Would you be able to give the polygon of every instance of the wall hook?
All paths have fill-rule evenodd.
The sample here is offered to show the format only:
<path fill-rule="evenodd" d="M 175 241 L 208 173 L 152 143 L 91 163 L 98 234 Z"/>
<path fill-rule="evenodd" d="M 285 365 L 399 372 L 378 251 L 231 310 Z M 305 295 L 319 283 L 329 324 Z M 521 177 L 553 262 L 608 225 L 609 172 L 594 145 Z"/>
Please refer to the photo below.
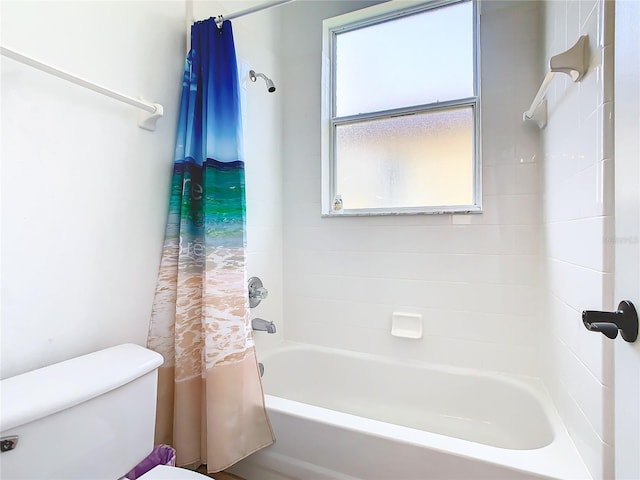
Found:
<path fill-rule="evenodd" d="M 587 310 L 582 312 L 582 317 L 583 323 L 589 331 L 601 332 L 610 339 L 616 339 L 619 329 L 623 339 L 628 342 L 634 343 L 638 336 L 638 317 L 637 312 L 633 304 L 626 300 L 619 303 L 617 312 L 591 311 Z"/>

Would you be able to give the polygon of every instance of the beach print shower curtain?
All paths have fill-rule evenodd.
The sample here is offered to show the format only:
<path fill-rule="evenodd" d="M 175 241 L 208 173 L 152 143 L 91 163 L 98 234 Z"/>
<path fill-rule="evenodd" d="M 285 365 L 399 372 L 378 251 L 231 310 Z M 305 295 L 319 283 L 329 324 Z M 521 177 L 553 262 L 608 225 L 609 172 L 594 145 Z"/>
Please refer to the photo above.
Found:
<path fill-rule="evenodd" d="M 172 445 L 177 451 L 177 465 L 194 467 L 205 463 L 209 472 L 220 471 L 259 449 L 275 442 L 267 416 L 250 325 L 245 264 L 245 191 L 238 76 L 231 22 L 225 21 L 219 29 L 213 19 L 193 24 L 191 46 L 185 68 L 167 226 L 148 339 L 148 347 L 162 354 L 166 360 L 159 372 L 156 442 Z"/>

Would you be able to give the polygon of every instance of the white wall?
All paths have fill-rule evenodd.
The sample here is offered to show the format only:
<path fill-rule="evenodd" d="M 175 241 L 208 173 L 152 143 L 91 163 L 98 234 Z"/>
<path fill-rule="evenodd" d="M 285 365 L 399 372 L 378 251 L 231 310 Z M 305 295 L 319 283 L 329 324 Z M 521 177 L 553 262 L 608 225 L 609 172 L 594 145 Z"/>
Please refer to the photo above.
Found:
<path fill-rule="evenodd" d="M 123 342 L 145 344 L 164 231 L 186 41 L 187 1 L 155 2 L 2 2 L 2 44 L 132 96 L 142 95 L 165 106 L 165 115 L 153 134 L 136 127 L 136 110 L 2 58 L 2 377 L 6 377 L 93 350 Z M 280 340 L 282 333 L 282 250 L 281 88 L 276 40 L 279 34 L 279 18 L 276 9 L 232 21 L 239 63 L 271 76 L 279 90 L 270 95 L 262 83 L 254 84 L 242 77 L 246 97 L 245 140 L 247 200 L 248 275 L 260 275 L 271 294 L 253 313 L 277 322 L 278 335 L 256 334 L 259 349 Z M 193 3 L 193 15 L 196 20 L 240 10 L 260 2 L 198 2 Z"/>
<path fill-rule="evenodd" d="M 633 0 L 625 0 L 616 2 L 615 14 L 615 177 L 615 298 L 629 300 L 638 308 L 640 304 L 640 193 L 640 81 L 640 52 L 637 47 L 640 43 L 640 3 Z M 630 343 L 618 341 L 615 346 L 615 410 L 616 414 L 615 429 L 615 479 L 622 480 L 640 478 L 640 379 L 640 342 Z"/>
<path fill-rule="evenodd" d="M 545 2 L 545 59 L 572 46 L 581 34 L 589 34 L 589 70 L 579 83 L 574 85 L 566 75 L 554 79 L 549 92 L 549 123 L 543 132 L 544 246 L 548 287 L 548 323 L 545 327 L 546 337 L 544 356 L 548 361 L 546 380 L 558 408 L 586 464 L 595 478 L 613 478 L 613 383 L 612 343 L 602 335 L 588 332 L 581 323 L 581 310 L 611 310 L 618 305 L 613 303 L 613 223 L 612 62 L 613 32 L 611 11 L 612 3 L 599 0 L 569 1 Z"/>
<path fill-rule="evenodd" d="M 536 90 L 542 69 L 538 62 L 540 5 L 534 2 L 483 2 L 482 31 L 482 119 L 484 210 L 482 215 L 430 215 L 387 217 L 320 218 L 320 87 L 321 19 L 366 6 L 366 2 L 327 2 L 303 1 L 282 7 L 283 17 L 282 42 L 284 104 L 283 123 L 284 185 L 284 270 L 286 339 L 354 350 L 527 375 L 537 375 L 539 249 L 538 130 L 521 122 L 521 117 Z M 412 311 L 424 315 L 425 337 L 416 341 L 390 336 L 391 313 L 398 310 Z"/>
<path fill-rule="evenodd" d="M 137 110 L 1 57 L 2 180 L 2 321 L 1 376 L 5 378 L 53 362 L 123 342 L 145 343 L 164 230 L 183 65 L 185 4 L 183 0 L 158 2 L 6 1 L 1 2 L 1 44 L 131 96 L 142 95 L 165 106 L 165 114 L 154 133 L 137 128 Z"/>

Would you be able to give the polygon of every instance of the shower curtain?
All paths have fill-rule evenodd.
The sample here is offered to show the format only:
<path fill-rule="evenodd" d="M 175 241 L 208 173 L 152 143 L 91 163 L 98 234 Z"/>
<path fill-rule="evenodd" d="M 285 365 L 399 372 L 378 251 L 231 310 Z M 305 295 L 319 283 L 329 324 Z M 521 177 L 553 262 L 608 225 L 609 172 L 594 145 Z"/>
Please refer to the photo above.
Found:
<path fill-rule="evenodd" d="M 245 257 L 245 193 L 238 76 L 231 22 L 225 21 L 219 29 L 213 18 L 192 25 L 191 46 L 185 68 L 167 226 L 148 339 L 148 347 L 162 354 L 166 362 L 159 370 L 156 444 L 168 444 L 177 449 L 177 465 L 193 467 L 206 463 L 208 472 L 220 471 L 259 449 L 274 443 L 274 437 L 266 412 L 249 319 Z"/>

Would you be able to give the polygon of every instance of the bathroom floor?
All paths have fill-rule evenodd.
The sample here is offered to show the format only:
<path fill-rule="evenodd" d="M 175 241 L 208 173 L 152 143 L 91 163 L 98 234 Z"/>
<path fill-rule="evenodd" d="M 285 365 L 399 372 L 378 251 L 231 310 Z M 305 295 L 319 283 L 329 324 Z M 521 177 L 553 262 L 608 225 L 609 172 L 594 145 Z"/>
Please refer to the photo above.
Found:
<path fill-rule="evenodd" d="M 200 473 L 207 475 L 216 480 L 246 480 L 241 477 L 225 472 L 219 472 L 212 474 L 207 474 L 206 470 L 206 466 L 202 465 L 197 471 Z"/>

